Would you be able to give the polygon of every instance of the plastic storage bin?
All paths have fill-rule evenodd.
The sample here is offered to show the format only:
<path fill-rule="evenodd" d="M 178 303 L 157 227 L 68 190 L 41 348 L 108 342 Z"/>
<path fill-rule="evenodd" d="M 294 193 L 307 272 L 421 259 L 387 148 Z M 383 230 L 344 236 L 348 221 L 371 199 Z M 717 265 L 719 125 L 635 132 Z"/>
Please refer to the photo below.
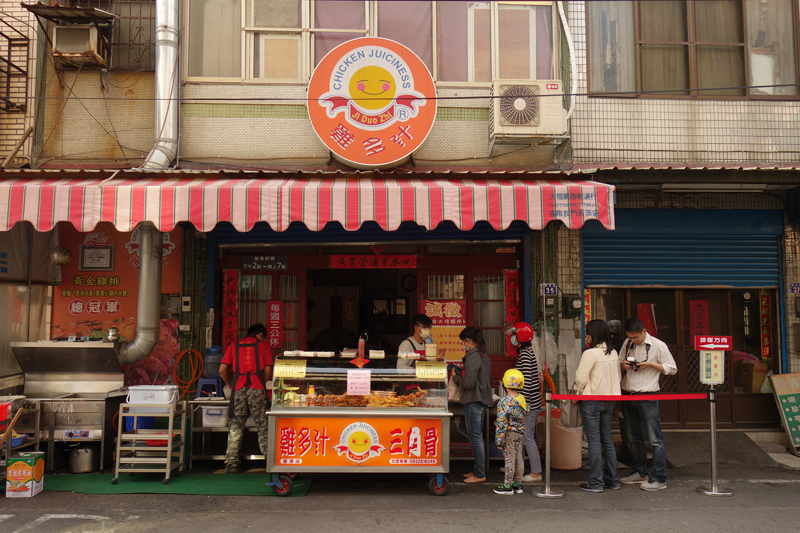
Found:
<path fill-rule="evenodd" d="M 130 386 L 127 398 L 126 403 L 138 404 L 147 403 L 167 405 L 176 403 L 179 395 L 177 386 L 173 385 L 141 385 L 139 386 Z M 155 407 L 140 407 L 132 408 L 130 412 L 141 413 L 169 413 L 169 407 Z"/>
<path fill-rule="evenodd" d="M 229 421 L 228 410 L 229 410 L 228 406 L 202 406 L 202 427 L 227 427 Z"/>

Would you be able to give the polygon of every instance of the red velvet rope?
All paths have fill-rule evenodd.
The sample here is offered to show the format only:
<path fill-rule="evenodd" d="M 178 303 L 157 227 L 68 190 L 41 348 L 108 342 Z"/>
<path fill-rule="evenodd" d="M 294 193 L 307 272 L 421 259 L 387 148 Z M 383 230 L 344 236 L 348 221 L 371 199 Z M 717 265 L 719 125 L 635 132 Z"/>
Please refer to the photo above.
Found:
<path fill-rule="evenodd" d="M 552 397 L 555 400 L 580 400 L 603 401 L 620 401 L 663 400 L 690 400 L 707 399 L 708 395 L 703 393 L 683 394 L 657 394 L 620 395 L 586 395 L 564 394 L 553 394 Z"/>

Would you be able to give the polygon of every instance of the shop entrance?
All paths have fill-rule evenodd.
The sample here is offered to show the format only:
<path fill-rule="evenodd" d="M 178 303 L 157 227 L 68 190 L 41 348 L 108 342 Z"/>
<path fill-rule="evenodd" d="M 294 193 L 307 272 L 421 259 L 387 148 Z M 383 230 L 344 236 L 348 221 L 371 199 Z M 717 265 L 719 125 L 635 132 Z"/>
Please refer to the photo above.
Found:
<path fill-rule="evenodd" d="M 660 384 L 662 392 L 690 393 L 705 392 L 709 387 L 699 382 L 699 352 L 693 349 L 695 335 L 732 335 L 734 351 L 726 353 L 726 382 L 720 386 L 717 407 L 718 424 L 722 427 L 771 427 L 779 424 L 778 414 L 766 380 L 768 374 L 779 373 L 780 351 L 777 340 L 778 322 L 776 291 L 772 289 L 676 289 L 602 288 L 593 290 L 598 306 L 595 318 L 624 321 L 628 316 L 643 319 L 646 329 L 668 345 L 678 367 L 677 376 L 662 376 Z M 706 400 L 699 401 L 665 402 L 661 405 L 663 427 L 682 428 L 700 428 L 709 426 L 709 414 Z"/>
<path fill-rule="evenodd" d="M 421 311 L 434 319 L 433 340 L 448 360 L 460 360 L 464 353 L 457 335 L 467 324 L 483 330 L 489 354 L 494 360 L 493 375 L 495 382 L 513 362 L 506 356 L 507 348 L 501 329 L 511 316 L 521 318 L 523 273 L 520 269 L 522 248 L 518 242 L 502 242 L 394 243 L 379 245 L 358 243 L 327 246 L 266 246 L 256 256 L 253 247 L 226 247 L 219 275 L 220 279 L 235 278 L 234 289 L 221 291 L 219 303 L 223 319 L 219 323 L 224 340 L 224 327 L 235 315 L 236 335 L 241 338 L 252 323 L 262 322 L 270 329 L 271 306 L 276 303 L 280 313 L 280 336 L 272 349 L 276 353 L 293 350 L 340 352 L 345 348 L 357 348 L 359 336 L 366 336 L 366 350 L 383 350 L 387 358 L 383 365 L 391 366 L 395 361 L 399 345 L 413 333 L 413 316 Z M 262 271 L 278 266 L 282 268 L 271 272 Z"/>

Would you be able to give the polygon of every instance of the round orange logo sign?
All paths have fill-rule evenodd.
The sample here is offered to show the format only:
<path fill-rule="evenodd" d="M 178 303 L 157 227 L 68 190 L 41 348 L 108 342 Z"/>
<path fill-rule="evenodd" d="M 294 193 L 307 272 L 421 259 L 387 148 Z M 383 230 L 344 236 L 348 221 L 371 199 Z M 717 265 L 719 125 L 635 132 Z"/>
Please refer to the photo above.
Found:
<path fill-rule="evenodd" d="M 335 48 L 324 57 L 313 73 L 308 87 L 308 108 L 311 121 L 316 133 L 338 160 L 357 168 L 383 168 L 397 165 L 405 161 L 424 141 L 430 131 L 436 116 L 435 86 L 431 75 L 422 61 L 409 49 L 399 43 L 383 38 L 365 37 L 349 41 Z"/>

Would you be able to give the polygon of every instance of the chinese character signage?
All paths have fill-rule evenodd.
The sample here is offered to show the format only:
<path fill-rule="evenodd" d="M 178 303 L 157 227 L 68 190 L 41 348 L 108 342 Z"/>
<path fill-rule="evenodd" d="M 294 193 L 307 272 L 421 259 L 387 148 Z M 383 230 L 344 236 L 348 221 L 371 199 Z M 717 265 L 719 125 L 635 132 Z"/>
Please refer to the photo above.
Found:
<path fill-rule="evenodd" d="M 504 270 L 505 282 L 506 316 L 505 323 L 515 323 L 520 321 L 519 310 L 520 306 L 519 293 L 519 274 L 517 270 Z M 516 356 L 516 348 L 512 345 L 509 336 L 506 340 L 507 348 L 507 354 L 510 356 Z"/>
<path fill-rule="evenodd" d="M 222 307 L 222 344 L 223 354 L 229 345 L 237 341 L 238 329 L 238 304 L 239 282 L 239 271 L 234 269 L 223 269 L 223 276 Z"/>
<path fill-rule="evenodd" d="M 267 327 L 267 336 L 266 341 L 274 354 L 276 349 L 282 347 L 283 325 L 283 301 L 267 301 L 267 307 L 268 311 L 266 329 Z"/>
<path fill-rule="evenodd" d="M 732 336 L 719 336 L 703 335 L 694 337 L 694 350 L 717 350 L 728 351 L 732 350 Z"/>
<path fill-rule="evenodd" d="M 760 320 L 759 324 L 760 330 L 761 346 L 762 358 L 770 358 L 772 353 L 772 333 L 771 318 L 772 314 L 771 297 L 771 293 L 769 289 L 761 289 L 759 297 Z"/>
<path fill-rule="evenodd" d="M 460 332 L 466 327 L 466 300 L 422 300 L 420 304 L 421 312 L 427 315 L 432 321 L 431 334 L 439 356 L 444 356 L 446 360 L 461 361 L 464 355 L 464 350 L 459 337 Z"/>
<path fill-rule="evenodd" d="M 135 338 L 139 287 L 139 230 L 129 233 L 118 232 L 110 223 L 99 223 L 91 233 L 81 233 L 70 225 L 60 225 L 57 237 L 61 245 L 72 251 L 74 260 L 69 264 L 61 266 L 62 281 L 53 291 L 51 338 L 85 337 L 96 338 L 106 337 L 109 327 L 118 328 L 122 343 Z M 125 365 L 125 385 L 161 385 L 171 381 L 174 360 L 179 351 L 177 318 L 169 318 L 160 321 L 159 342 L 149 356 L 134 365 Z M 181 294 L 181 251 L 175 244 L 181 237 L 181 229 L 163 234 L 161 294 Z"/>
<path fill-rule="evenodd" d="M 690 320 L 690 337 L 705 335 L 708 335 L 709 331 L 709 320 L 708 301 L 704 300 L 689 300 Z"/>
<path fill-rule="evenodd" d="M 724 351 L 720 350 L 700 350 L 700 382 L 709 385 L 716 385 L 724 383 L 725 379 L 724 362 Z"/>
<path fill-rule="evenodd" d="M 262 255 L 255 256 L 251 255 L 246 256 L 242 256 L 242 264 L 241 269 L 248 271 L 279 270 L 288 270 L 288 256 Z"/>
<path fill-rule="evenodd" d="M 417 269 L 417 256 L 411 255 L 330 255 L 330 268 L 337 269 L 396 269 L 400 268 Z"/>
<path fill-rule="evenodd" d="M 350 467 L 362 465 L 370 467 L 390 466 L 427 466 L 436 467 L 442 465 L 442 420 L 438 418 L 427 419 L 369 418 L 356 419 L 350 418 L 288 418 L 276 417 L 276 436 L 274 465 L 278 466 L 293 465 L 315 467 Z"/>
<path fill-rule="evenodd" d="M 353 167 L 370 169 L 391 167 L 402 163 L 423 143 L 430 131 L 436 116 L 436 91 L 432 77 L 424 63 L 408 48 L 391 40 L 373 37 L 364 37 L 351 40 L 335 48 L 324 57 L 314 71 L 308 86 L 308 112 L 315 132 L 337 159 Z"/>
<path fill-rule="evenodd" d="M 592 289 L 586 288 L 584 290 L 584 331 L 589 321 L 593 320 L 593 306 L 592 308 L 593 301 L 592 299 L 593 293 Z"/>
<path fill-rule="evenodd" d="M 365 370 L 347 369 L 347 394 L 350 396 L 366 396 L 370 395 L 371 381 L 371 370 Z"/>

